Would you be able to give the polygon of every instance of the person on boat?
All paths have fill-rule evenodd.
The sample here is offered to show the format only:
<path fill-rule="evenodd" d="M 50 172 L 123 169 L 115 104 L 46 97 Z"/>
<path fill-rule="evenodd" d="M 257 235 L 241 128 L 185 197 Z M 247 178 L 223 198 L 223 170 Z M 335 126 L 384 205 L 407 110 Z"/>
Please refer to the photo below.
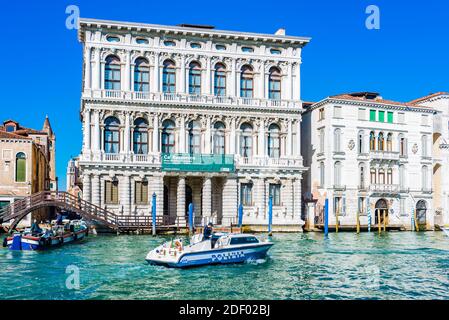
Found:
<path fill-rule="evenodd" d="M 212 223 L 208 223 L 208 225 L 204 228 L 203 235 L 203 239 L 210 239 L 212 235 L 213 231 L 213 225 Z"/>
<path fill-rule="evenodd" d="M 35 219 L 31 227 L 31 233 L 34 234 L 38 234 L 42 233 L 42 230 L 37 223 L 37 222 Z"/>
<path fill-rule="evenodd" d="M 56 225 L 63 225 L 63 218 L 62 214 L 59 214 L 58 212 L 56 223 Z"/>

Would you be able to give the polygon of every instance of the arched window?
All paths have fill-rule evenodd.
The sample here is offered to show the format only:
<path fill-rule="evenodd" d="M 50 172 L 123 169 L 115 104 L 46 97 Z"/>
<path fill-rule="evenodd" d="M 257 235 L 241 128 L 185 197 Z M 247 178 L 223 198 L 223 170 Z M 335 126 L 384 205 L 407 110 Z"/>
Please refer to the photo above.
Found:
<path fill-rule="evenodd" d="M 109 117 L 105 120 L 104 133 L 104 153 L 114 154 L 119 153 L 120 139 L 120 122 L 117 118 L 113 117 Z"/>
<path fill-rule="evenodd" d="M 222 122 L 218 121 L 214 124 L 213 144 L 213 148 L 214 154 L 220 155 L 225 154 L 225 126 Z"/>
<path fill-rule="evenodd" d="M 279 158 L 280 156 L 280 129 L 278 125 L 273 123 L 269 126 L 268 135 L 268 153 L 269 157 L 274 158 Z"/>
<path fill-rule="evenodd" d="M 161 150 L 163 154 L 164 153 L 170 154 L 175 152 L 175 138 L 174 134 L 175 124 L 172 120 L 165 120 L 162 124 L 162 146 Z"/>
<path fill-rule="evenodd" d="M 197 62 L 191 62 L 189 65 L 189 94 L 198 95 L 202 94 L 201 93 L 201 67 L 199 63 Z"/>
<path fill-rule="evenodd" d="M 376 170 L 375 168 L 371 168 L 370 173 L 370 180 L 371 184 L 377 184 L 377 179 Z"/>
<path fill-rule="evenodd" d="M 276 67 L 272 67 L 269 72 L 269 82 L 268 87 L 269 85 L 269 99 L 278 100 L 282 99 L 281 98 L 281 74 L 280 70 Z"/>
<path fill-rule="evenodd" d="M 149 66 L 148 61 L 144 58 L 139 58 L 135 60 L 134 79 L 134 91 L 137 92 L 149 92 Z"/>
<path fill-rule="evenodd" d="M 105 81 L 104 85 L 106 90 L 121 90 L 121 71 L 120 60 L 117 56 L 111 55 L 106 58 L 105 69 L 105 75 L 104 77 Z"/>
<path fill-rule="evenodd" d="M 325 169 L 324 162 L 320 162 L 320 187 L 323 188 L 324 188 L 325 184 Z"/>
<path fill-rule="evenodd" d="M 407 153 L 407 145 L 405 137 L 404 138 L 403 134 L 399 134 L 398 138 L 399 150 L 400 156 L 405 156 Z"/>
<path fill-rule="evenodd" d="M 334 132 L 334 152 L 340 152 L 341 150 L 341 129 L 337 128 Z"/>
<path fill-rule="evenodd" d="M 253 96 L 253 70 L 251 66 L 247 65 L 246 65 L 242 67 L 241 71 L 240 92 L 240 96 L 244 98 L 252 98 Z"/>
<path fill-rule="evenodd" d="M 385 145 L 384 136 L 383 132 L 380 132 L 378 136 L 378 150 L 380 151 L 384 151 L 385 149 L 384 150 Z"/>
<path fill-rule="evenodd" d="M 357 145 L 358 151 L 359 154 L 363 154 L 364 153 L 364 149 L 363 138 L 364 134 L 363 131 L 359 131 L 358 136 L 358 140 L 356 141 L 358 141 Z"/>
<path fill-rule="evenodd" d="M 139 118 L 134 121 L 133 144 L 133 148 L 134 154 L 147 154 L 148 152 L 148 124 L 146 120 L 142 118 Z"/>
<path fill-rule="evenodd" d="M 427 157 L 428 153 L 428 139 L 426 135 L 423 135 L 422 138 L 422 155 L 423 157 Z"/>
<path fill-rule="evenodd" d="M 225 96 L 226 94 L 226 69 L 224 65 L 220 63 L 217 63 L 215 67 L 214 84 L 214 94 L 217 96 Z"/>
<path fill-rule="evenodd" d="M 174 62 L 170 60 L 165 60 L 163 66 L 163 92 L 166 93 L 175 93 L 176 89 L 176 70 Z"/>
<path fill-rule="evenodd" d="M 188 125 L 189 146 L 189 153 L 192 154 L 200 154 L 201 152 L 201 126 L 199 122 L 200 121 L 190 121 Z"/>
<path fill-rule="evenodd" d="M 383 169 L 379 169 L 378 174 L 378 178 L 379 184 L 384 185 L 385 183 L 385 170 Z"/>
<path fill-rule="evenodd" d="M 21 152 L 20 152 L 16 154 L 16 159 L 15 178 L 16 182 L 26 182 L 26 157 L 25 153 Z"/>
<path fill-rule="evenodd" d="M 248 123 L 243 123 L 240 128 L 241 132 L 240 147 L 240 155 L 247 158 L 251 158 L 252 156 L 252 152 L 253 142 L 252 144 L 253 136 L 253 127 Z"/>
<path fill-rule="evenodd" d="M 360 188 L 364 188 L 366 184 L 365 183 L 365 166 L 362 162 L 360 165 L 359 163 L 359 184 Z"/>
<path fill-rule="evenodd" d="M 387 138 L 387 151 L 391 152 L 393 151 L 393 147 L 392 143 L 393 137 L 392 133 L 388 133 Z"/>
<path fill-rule="evenodd" d="M 428 188 L 428 167 L 426 166 L 422 166 L 422 188 L 423 190 L 427 190 Z"/>
<path fill-rule="evenodd" d="M 334 165 L 334 185 L 338 187 L 341 186 L 341 169 L 342 165 L 341 162 L 337 161 Z"/>
<path fill-rule="evenodd" d="M 376 139 L 375 134 L 374 132 L 370 132 L 370 151 L 375 151 L 376 149 Z"/>
<path fill-rule="evenodd" d="M 390 167 L 387 171 L 387 183 L 388 185 L 392 185 L 393 183 L 393 171 Z"/>

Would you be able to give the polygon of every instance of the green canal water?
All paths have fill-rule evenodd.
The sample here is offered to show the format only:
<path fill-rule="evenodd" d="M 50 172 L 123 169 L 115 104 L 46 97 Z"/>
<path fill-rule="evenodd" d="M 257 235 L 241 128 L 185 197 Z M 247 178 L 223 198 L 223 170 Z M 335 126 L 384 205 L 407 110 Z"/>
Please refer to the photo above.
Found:
<path fill-rule="evenodd" d="M 183 270 L 147 265 L 144 258 L 149 250 L 169 238 L 145 236 L 90 236 L 83 244 L 74 244 L 46 252 L 12 252 L 2 248 L 0 252 L 0 299 L 449 299 L 449 239 L 441 232 L 417 233 L 405 232 L 379 235 L 375 233 L 357 235 L 353 233 L 331 234 L 325 241 L 322 234 L 277 234 L 272 238 L 275 243 L 267 260 L 237 265 L 212 266 Z M 72 276 L 73 266 L 79 268 L 79 289 L 67 289 L 66 278 Z"/>

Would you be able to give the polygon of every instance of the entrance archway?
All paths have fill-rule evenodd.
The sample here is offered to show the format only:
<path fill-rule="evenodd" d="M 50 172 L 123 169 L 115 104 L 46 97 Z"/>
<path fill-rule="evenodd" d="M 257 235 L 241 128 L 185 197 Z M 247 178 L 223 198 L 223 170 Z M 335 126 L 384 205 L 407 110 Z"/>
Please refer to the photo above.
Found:
<path fill-rule="evenodd" d="M 169 190 L 167 186 L 165 185 L 164 184 L 163 201 L 163 214 L 167 216 L 169 215 Z"/>
<path fill-rule="evenodd" d="M 388 225 L 388 212 L 389 210 L 387 201 L 385 199 L 381 199 L 377 201 L 375 205 L 375 224 L 383 224 L 384 222 L 384 214 L 385 216 L 385 224 Z M 380 216 L 380 221 L 378 221 L 378 217 Z"/>
<path fill-rule="evenodd" d="M 427 206 L 426 201 L 422 200 L 421 200 L 417 202 L 416 207 L 416 218 L 419 226 L 420 225 L 426 225 L 426 220 Z"/>

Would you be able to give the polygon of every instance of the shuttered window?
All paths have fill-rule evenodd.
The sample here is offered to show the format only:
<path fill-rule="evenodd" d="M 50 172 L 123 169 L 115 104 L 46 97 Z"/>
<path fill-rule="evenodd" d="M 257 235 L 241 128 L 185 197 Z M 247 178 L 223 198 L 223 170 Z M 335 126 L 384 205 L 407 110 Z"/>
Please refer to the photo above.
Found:
<path fill-rule="evenodd" d="M 385 122 L 385 112 L 383 111 L 379 111 L 379 117 L 378 121 L 381 122 Z"/>
<path fill-rule="evenodd" d="M 389 123 L 393 123 L 393 112 L 388 112 L 387 117 L 387 122 Z"/>
<path fill-rule="evenodd" d="M 21 152 L 16 155 L 16 182 L 26 182 L 26 157 L 24 153 Z"/>
<path fill-rule="evenodd" d="M 118 204 L 118 181 L 106 181 L 105 184 L 105 203 L 110 204 Z"/>
<path fill-rule="evenodd" d="M 141 205 L 148 204 L 148 182 L 146 181 L 137 181 L 135 184 L 135 203 Z"/>
<path fill-rule="evenodd" d="M 376 110 L 370 110 L 370 121 L 376 121 Z"/>

